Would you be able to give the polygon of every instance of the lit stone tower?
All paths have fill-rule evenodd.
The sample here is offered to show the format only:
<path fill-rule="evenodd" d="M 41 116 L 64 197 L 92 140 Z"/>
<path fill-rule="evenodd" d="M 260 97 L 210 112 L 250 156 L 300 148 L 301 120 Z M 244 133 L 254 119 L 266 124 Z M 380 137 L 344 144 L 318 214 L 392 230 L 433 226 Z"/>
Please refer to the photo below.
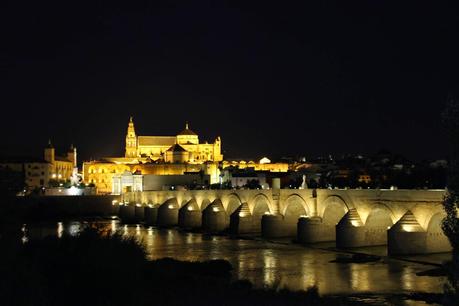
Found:
<path fill-rule="evenodd" d="M 54 164 L 55 156 L 55 150 L 52 144 L 51 145 L 51 140 L 49 140 L 48 144 L 45 149 L 44 152 L 44 157 L 45 161 L 50 162 L 48 163 Z"/>
<path fill-rule="evenodd" d="M 135 130 L 133 120 L 131 115 L 130 120 L 128 126 L 127 134 L 126 136 L 126 140 L 125 157 L 137 157 L 137 138 L 135 132 Z"/>
<path fill-rule="evenodd" d="M 77 154 L 76 147 L 72 146 L 74 145 L 72 143 L 71 145 L 68 152 L 67 153 L 67 159 L 71 161 L 73 164 L 74 169 L 76 166 L 77 168 Z"/>

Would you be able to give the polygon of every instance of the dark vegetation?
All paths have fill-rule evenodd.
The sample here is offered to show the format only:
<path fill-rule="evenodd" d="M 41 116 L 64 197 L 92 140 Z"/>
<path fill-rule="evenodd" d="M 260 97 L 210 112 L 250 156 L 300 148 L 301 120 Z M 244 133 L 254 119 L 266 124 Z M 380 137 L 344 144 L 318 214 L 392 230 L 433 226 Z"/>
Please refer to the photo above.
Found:
<path fill-rule="evenodd" d="M 457 305 L 459 298 L 459 220 L 458 216 L 459 204 L 459 101 L 451 97 L 448 101 L 447 107 L 442 115 L 449 139 L 449 143 L 451 148 L 451 155 L 448 170 L 447 195 L 443 204 L 446 214 L 443 224 L 443 231 L 448 238 L 453 249 L 451 262 L 449 263 L 448 274 L 448 278 L 449 282 L 445 289 L 445 304 L 450 305 Z"/>
<path fill-rule="evenodd" d="M 249 281 L 231 281 L 231 265 L 226 261 L 218 260 L 199 263 L 181 262 L 169 258 L 153 261 L 147 260 L 144 248 L 133 238 L 127 238 L 99 229 L 88 228 L 77 237 L 65 236 L 60 239 L 53 237 L 22 243 L 19 236 L 2 236 L 0 243 L 0 303 L 4 305 L 320 305 L 324 304 L 341 305 L 348 304 L 337 298 L 319 297 L 317 289 L 313 288 L 305 292 L 292 292 L 287 290 L 265 289 L 254 289 Z"/>

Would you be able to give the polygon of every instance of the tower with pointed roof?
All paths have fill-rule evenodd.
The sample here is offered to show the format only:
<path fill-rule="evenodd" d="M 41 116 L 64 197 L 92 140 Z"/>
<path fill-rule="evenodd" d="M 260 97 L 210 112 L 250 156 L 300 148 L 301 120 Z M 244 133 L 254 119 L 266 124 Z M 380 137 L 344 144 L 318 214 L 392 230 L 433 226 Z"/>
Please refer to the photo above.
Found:
<path fill-rule="evenodd" d="M 133 120 L 132 116 L 131 115 L 130 120 L 128 126 L 126 137 L 125 156 L 125 157 L 130 158 L 138 157 L 137 156 L 137 137 L 135 131 Z"/>

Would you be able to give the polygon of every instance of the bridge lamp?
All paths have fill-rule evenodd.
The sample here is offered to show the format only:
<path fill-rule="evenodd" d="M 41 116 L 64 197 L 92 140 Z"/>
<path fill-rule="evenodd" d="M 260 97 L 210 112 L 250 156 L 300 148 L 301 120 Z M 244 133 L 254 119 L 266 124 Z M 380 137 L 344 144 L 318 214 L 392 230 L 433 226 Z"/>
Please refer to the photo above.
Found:
<path fill-rule="evenodd" d="M 136 203 L 137 208 L 138 207 L 141 207 L 143 205 L 139 203 Z"/>
<path fill-rule="evenodd" d="M 211 209 L 215 212 L 219 212 L 219 208 L 218 207 L 214 207 Z"/>
<path fill-rule="evenodd" d="M 245 212 L 239 212 L 239 217 L 245 217 L 249 215 Z"/>
<path fill-rule="evenodd" d="M 403 224 L 402 226 L 401 224 L 401 229 L 406 232 L 412 232 L 416 231 L 416 225 L 407 224 Z"/>
<path fill-rule="evenodd" d="M 117 200 L 113 200 L 112 203 L 112 205 L 115 205 L 119 202 Z"/>
<path fill-rule="evenodd" d="M 188 211 L 192 211 L 193 209 L 193 208 L 190 204 L 187 208 Z"/>
<path fill-rule="evenodd" d="M 173 204 L 169 204 L 168 207 L 170 209 L 174 209 L 174 205 Z"/>
<path fill-rule="evenodd" d="M 149 209 L 150 208 L 153 208 L 153 205 L 152 204 L 148 204 Z"/>

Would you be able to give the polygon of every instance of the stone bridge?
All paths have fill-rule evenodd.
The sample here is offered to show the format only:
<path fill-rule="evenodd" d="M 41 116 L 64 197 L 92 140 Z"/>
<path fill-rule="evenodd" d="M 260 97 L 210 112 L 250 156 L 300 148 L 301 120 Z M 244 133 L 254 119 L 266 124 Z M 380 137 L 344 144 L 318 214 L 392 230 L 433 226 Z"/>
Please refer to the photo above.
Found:
<path fill-rule="evenodd" d="M 329 241 L 335 241 L 338 248 L 346 248 L 381 245 L 387 245 L 389 254 L 420 254 L 451 251 L 451 247 L 440 226 L 445 214 L 442 207 L 442 201 L 445 194 L 445 190 L 363 190 L 349 189 L 345 190 L 313 189 L 271 189 L 269 190 L 204 190 L 131 192 L 122 195 L 119 213 L 123 219 L 144 220 L 148 223 L 160 226 L 179 226 L 187 229 L 200 228 L 209 232 L 218 232 L 228 229 L 235 234 L 261 234 L 265 238 L 296 237 L 301 243 L 311 243 Z"/>

